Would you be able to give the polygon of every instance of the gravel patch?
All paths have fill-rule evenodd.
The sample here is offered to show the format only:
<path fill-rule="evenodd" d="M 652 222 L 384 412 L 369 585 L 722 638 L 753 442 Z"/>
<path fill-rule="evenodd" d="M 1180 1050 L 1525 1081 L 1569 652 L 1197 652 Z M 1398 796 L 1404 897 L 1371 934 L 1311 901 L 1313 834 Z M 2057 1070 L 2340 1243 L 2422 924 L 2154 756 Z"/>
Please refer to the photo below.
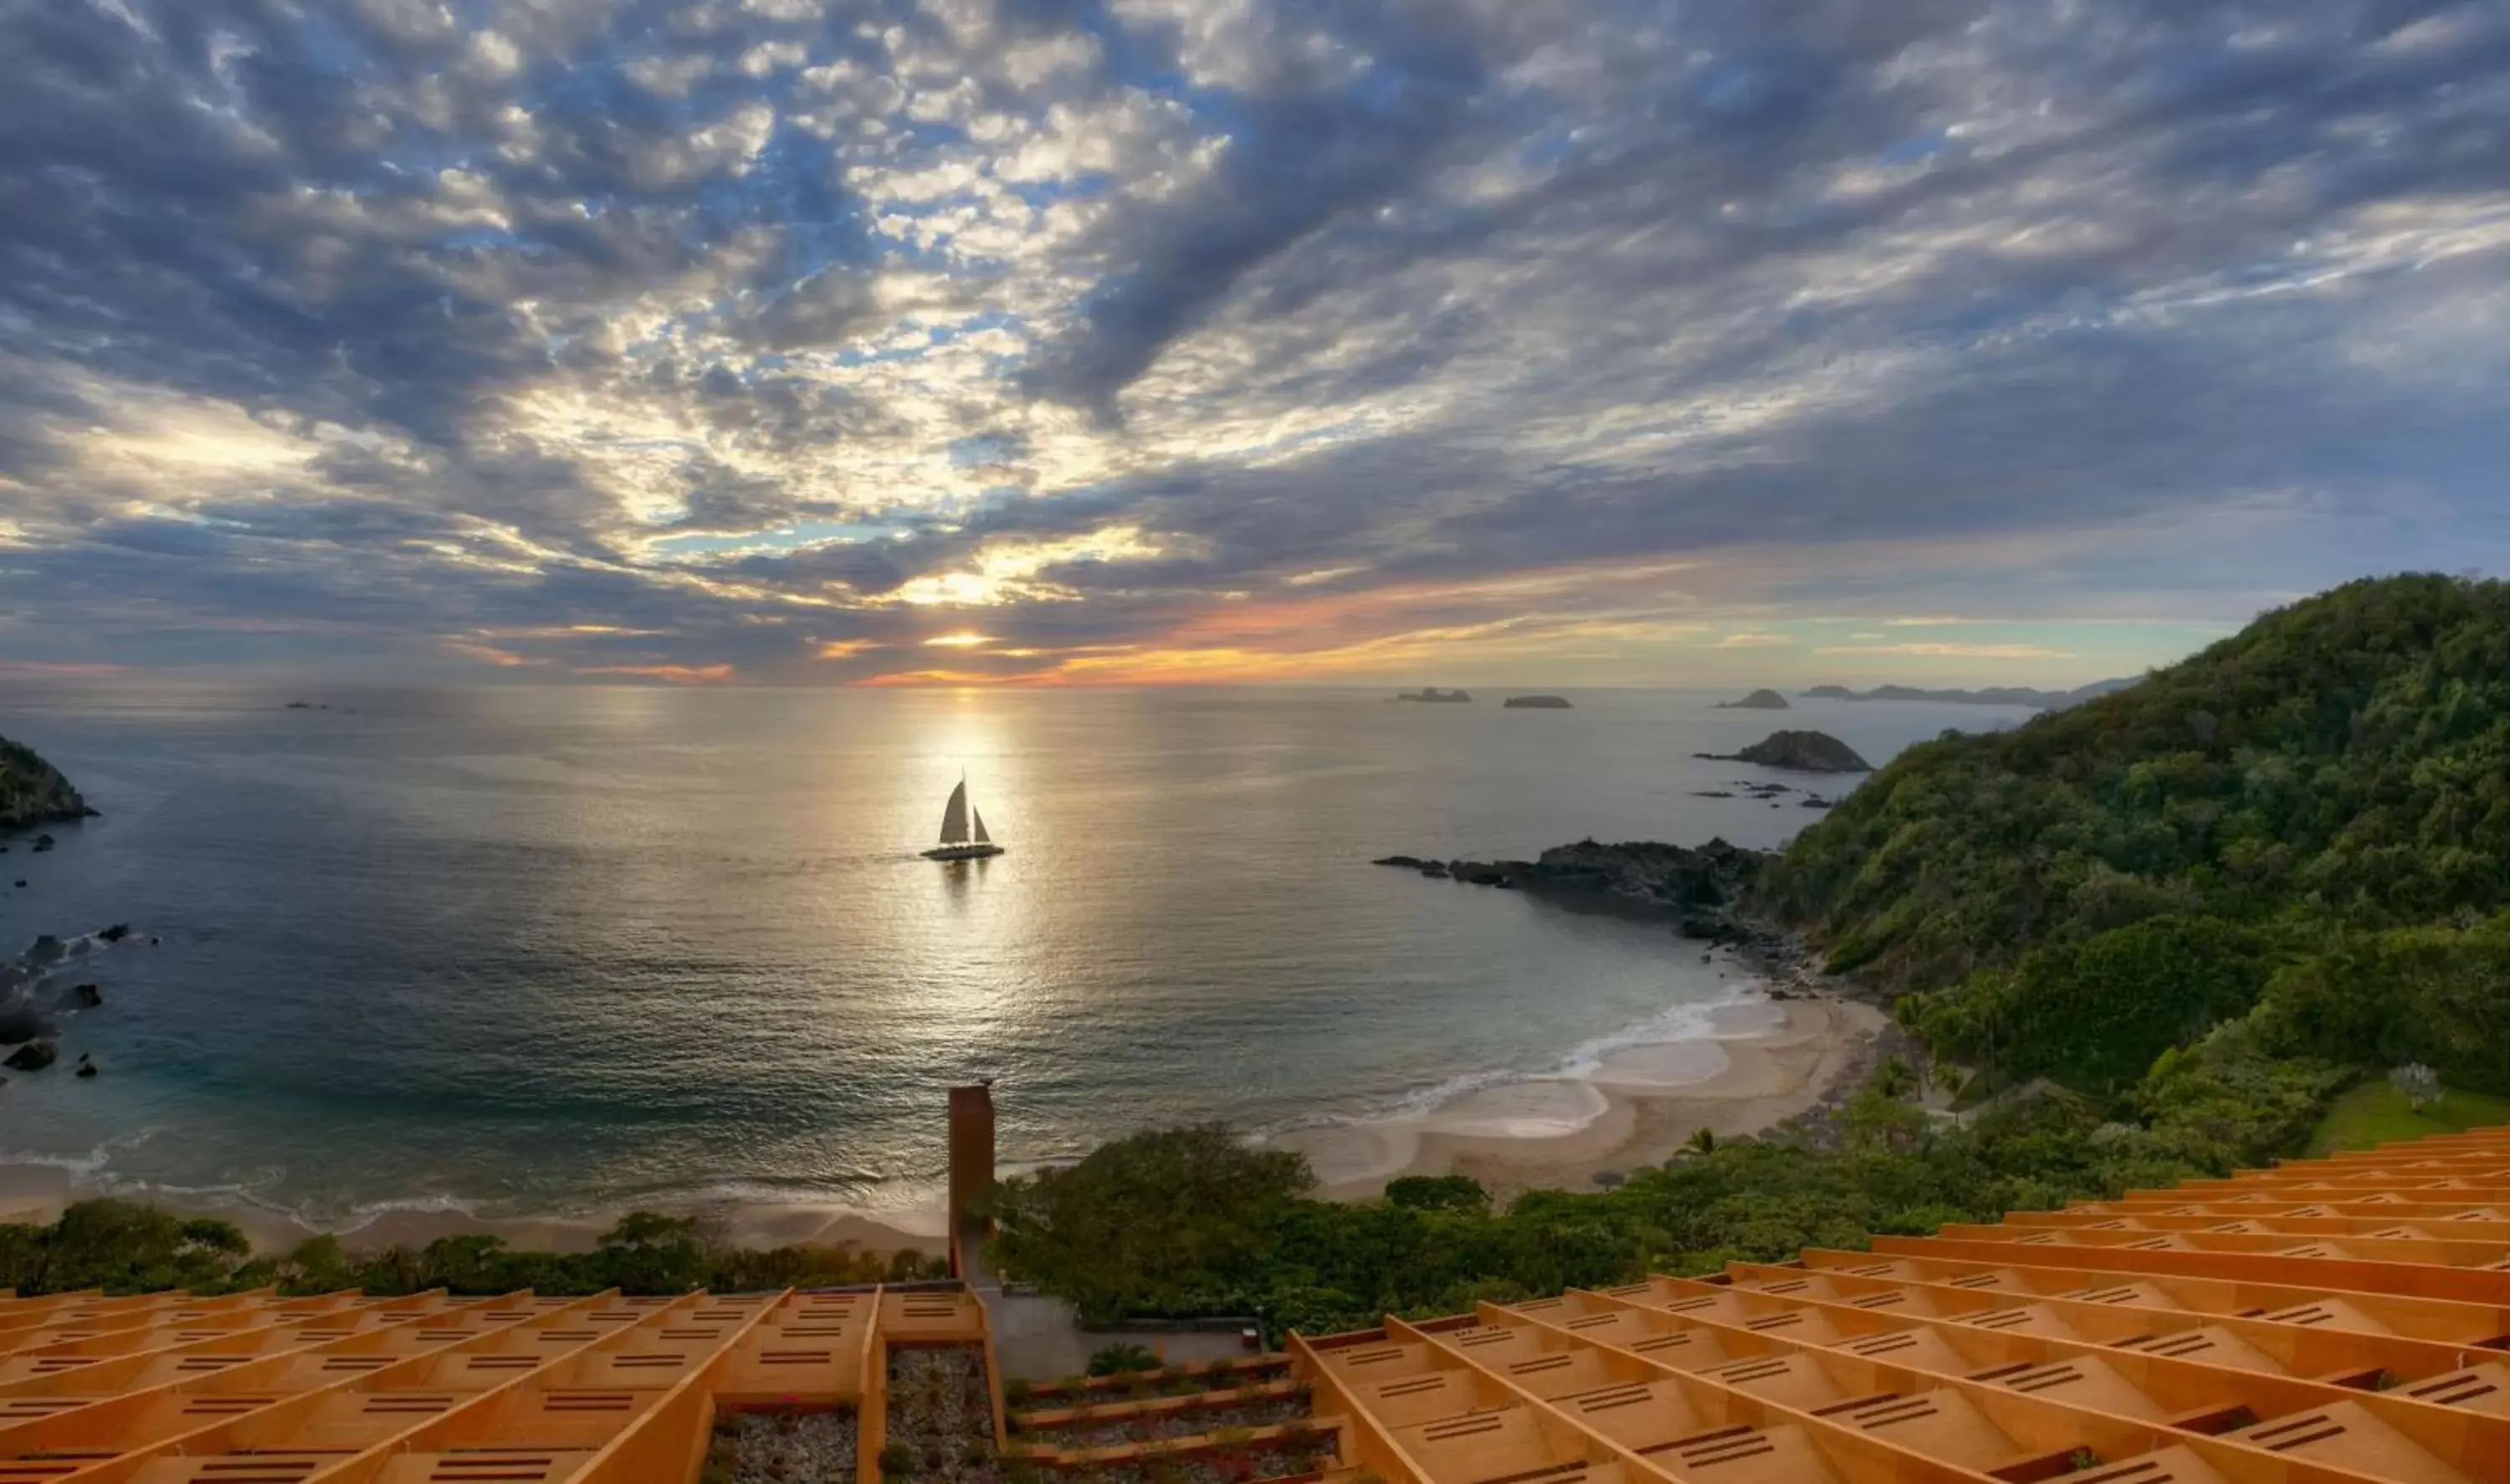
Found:
<path fill-rule="evenodd" d="M 854 1484 L 856 1466 L 856 1420 L 852 1412 L 824 1413 L 732 1413 L 717 1417 L 702 1484 Z"/>
<path fill-rule="evenodd" d="M 889 1351 L 887 1427 L 884 1473 L 894 1473 L 894 1463 L 920 1484 L 1001 1484 L 1001 1462 L 995 1451 L 991 1395 L 982 1349 L 970 1346 L 899 1347 Z"/>

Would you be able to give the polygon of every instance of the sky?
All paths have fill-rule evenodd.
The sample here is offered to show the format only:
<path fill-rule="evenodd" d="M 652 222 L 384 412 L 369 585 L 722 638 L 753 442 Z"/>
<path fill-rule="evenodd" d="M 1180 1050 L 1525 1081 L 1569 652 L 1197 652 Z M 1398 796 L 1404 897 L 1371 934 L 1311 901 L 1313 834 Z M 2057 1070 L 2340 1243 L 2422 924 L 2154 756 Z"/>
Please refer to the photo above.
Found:
<path fill-rule="evenodd" d="M 2510 0 L 0 0 L 0 676 L 257 672 L 415 680 L 723 684 L 2082 682 L 2168 663 L 2305 593 L 2373 572 L 2510 567 Z"/>

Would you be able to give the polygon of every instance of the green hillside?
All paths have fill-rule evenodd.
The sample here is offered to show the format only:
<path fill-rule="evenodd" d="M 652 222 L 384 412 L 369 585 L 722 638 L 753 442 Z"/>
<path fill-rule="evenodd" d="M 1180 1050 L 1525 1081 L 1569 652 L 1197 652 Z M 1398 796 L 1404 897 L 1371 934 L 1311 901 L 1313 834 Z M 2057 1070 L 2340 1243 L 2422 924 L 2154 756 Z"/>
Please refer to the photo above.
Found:
<path fill-rule="evenodd" d="M 1907 750 L 1791 848 L 1763 889 L 1772 910 L 1816 929 L 1838 965 L 1911 993 L 1902 1015 L 1944 1051 L 2018 1078 L 2043 1074 L 2091 1090 L 2129 1088 L 2162 1053 L 2245 1015 L 2239 1035 L 2262 1055 L 2361 1064 L 2427 1060 L 2456 1084 L 2510 1092 L 2510 1039 L 2494 1031 L 2510 1003 L 2510 586 L 2410 575 L 2352 584 L 2262 618 L 2241 633 L 2129 689 L 2000 734 L 1949 737 Z"/>

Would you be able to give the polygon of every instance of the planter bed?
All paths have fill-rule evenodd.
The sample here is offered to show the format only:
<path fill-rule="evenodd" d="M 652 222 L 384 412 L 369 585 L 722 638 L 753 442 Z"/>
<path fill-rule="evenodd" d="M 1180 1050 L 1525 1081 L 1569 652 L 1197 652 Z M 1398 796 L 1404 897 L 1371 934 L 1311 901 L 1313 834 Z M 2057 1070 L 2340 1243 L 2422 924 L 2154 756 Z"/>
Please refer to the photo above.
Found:
<path fill-rule="evenodd" d="M 1003 1472 L 996 1451 L 992 1400 L 983 1349 L 973 1345 L 896 1346 L 888 1350 L 886 1429 L 882 1473 L 894 1481 L 909 1476 L 920 1484 L 999 1484 Z"/>
<path fill-rule="evenodd" d="M 856 1417 L 851 1410 L 804 1412 L 731 1412 L 717 1415 L 701 1484 L 853 1484 L 856 1476 Z"/>
<path fill-rule="evenodd" d="M 1311 1411 L 1311 1397 L 1306 1388 L 1286 1382 L 1268 1387 L 1130 1404 L 1103 1405 L 1066 1413 L 1026 1415 L 1015 1419 L 1022 1441 L 1066 1451 L 1199 1435 L 1229 1427 L 1259 1428 L 1307 1418 Z"/>
<path fill-rule="evenodd" d="M 1278 1382 L 1289 1376 L 1290 1356 L 1275 1354 L 1200 1366 L 1182 1366 L 1090 1378 L 1030 1384 L 1020 1407 L 1036 1411 L 1082 1407 L 1151 1396 L 1175 1396 L 1233 1390 Z"/>
<path fill-rule="evenodd" d="M 1152 1447 L 1130 1457 L 1094 1459 L 1084 1456 L 1046 1462 L 1052 1484 L 1251 1484 L 1255 1481 L 1284 1481 L 1308 1477 L 1340 1466 L 1335 1432 L 1329 1427 L 1288 1436 L 1262 1436 L 1243 1442 L 1221 1444 L 1204 1441 L 1188 1449 Z"/>

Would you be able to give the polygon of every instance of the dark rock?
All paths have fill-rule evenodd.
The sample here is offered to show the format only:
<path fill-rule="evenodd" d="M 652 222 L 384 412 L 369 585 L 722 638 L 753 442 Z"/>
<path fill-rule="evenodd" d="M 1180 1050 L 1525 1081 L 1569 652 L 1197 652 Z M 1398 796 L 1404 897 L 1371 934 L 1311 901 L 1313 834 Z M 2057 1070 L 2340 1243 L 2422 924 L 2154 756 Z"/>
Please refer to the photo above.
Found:
<path fill-rule="evenodd" d="M 1731 799 L 1736 796 L 1730 791 L 1719 790 L 1702 790 L 1694 792 L 1694 796 L 1715 799 Z"/>
<path fill-rule="evenodd" d="M 1772 709 L 1791 709 L 1790 703 L 1778 692 L 1766 688 L 1756 690 L 1737 702 L 1720 703 L 1718 708 Z"/>
<path fill-rule="evenodd" d="M 1394 699 L 1401 702 L 1443 704 L 1462 704 L 1470 702 L 1472 697 L 1461 690 L 1440 691 L 1437 687 L 1427 687 L 1419 692 L 1398 694 Z"/>
<path fill-rule="evenodd" d="M 1733 916 L 1734 907 L 1768 856 L 1717 839 L 1694 850 L 1654 842 L 1604 845 L 1590 840 L 1555 848 L 1512 874 L 1518 889 L 1566 907 L 1657 921 L 1672 920 L 1685 934 L 1726 940 L 1740 931 Z"/>
<path fill-rule="evenodd" d="M 1451 873 L 1442 865 L 1431 863 L 1423 865 L 1420 869 L 1420 874 L 1425 877 L 1435 879 L 1448 879 Z"/>
<path fill-rule="evenodd" d="M 47 1068 L 57 1059 L 57 1046 L 49 1040 L 36 1040 L 21 1046 L 0 1064 L 11 1069 L 31 1072 Z"/>
<path fill-rule="evenodd" d="M 98 1069 L 90 1056 L 82 1053 L 74 1075 L 80 1078 L 93 1078 L 98 1075 Z"/>
<path fill-rule="evenodd" d="M 1800 801 L 1800 807 L 1819 809 L 1827 809 L 1833 807 L 1833 802 L 1817 794 L 1807 793 L 1806 797 Z"/>
<path fill-rule="evenodd" d="M 1504 888 L 1510 885 L 1509 877 L 1495 870 L 1481 870 L 1463 878 L 1470 884 L 1479 886 Z"/>
<path fill-rule="evenodd" d="M 53 1025 L 31 1006 L 20 1003 L 0 1012 L 0 1046 L 18 1046 L 53 1035 Z"/>
<path fill-rule="evenodd" d="M 70 994 L 70 1001 L 83 1008 L 92 1008 L 100 1007 L 103 1003 L 99 985 L 92 983 L 82 983 L 72 987 Z"/>
<path fill-rule="evenodd" d="M 1532 695 L 1506 698 L 1502 704 L 1503 708 L 1550 709 L 1569 709 L 1574 707 L 1565 698 L 1549 695 Z"/>
<path fill-rule="evenodd" d="M 63 957 L 67 949 L 56 934 L 39 934 L 24 955 L 26 964 L 33 967 L 41 967 L 57 961 Z"/>
<path fill-rule="evenodd" d="M 15 881 L 15 887 L 19 889 L 25 889 L 29 884 L 25 879 L 19 879 Z"/>
<path fill-rule="evenodd" d="M 99 940 L 108 943 L 118 943 L 130 934 L 131 931 L 128 925 L 118 923 L 101 930 L 96 935 Z"/>
<path fill-rule="evenodd" d="M 48 853 L 54 850 L 57 844 L 56 838 L 46 832 L 37 835 L 32 843 L 31 852 L 37 854 Z"/>
<path fill-rule="evenodd" d="M 1428 863 L 1418 857 L 1406 855 L 1396 855 L 1376 859 L 1371 863 L 1382 866 L 1393 866 L 1418 869 Z"/>
<path fill-rule="evenodd" d="M 1824 773 L 1870 772 L 1872 767 L 1843 742 L 1817 731 L 1781 731 L 1735 754 L 1697 753 L 1693 756 L 1713 760 L 1739 761 L 1767 767 L 1795 771 Z"/>
<path fill-rule="evenodd" d="M 1597 1187 L 1608 1190 L 1616 1188 L 1626 1183 L 1627 1176 L 1623 1172 L 1608 1169 L 1596 1171 L 1590 1178 Z"/>
<path fill-rule="evenodd" d="M 1494 863 L 1462 859 L 1456 859 L 1446 863 L 1448 871 L 1456 880 L 1470 882 L 1479 877 L 1502 874 L 1499 867 Z"/>

